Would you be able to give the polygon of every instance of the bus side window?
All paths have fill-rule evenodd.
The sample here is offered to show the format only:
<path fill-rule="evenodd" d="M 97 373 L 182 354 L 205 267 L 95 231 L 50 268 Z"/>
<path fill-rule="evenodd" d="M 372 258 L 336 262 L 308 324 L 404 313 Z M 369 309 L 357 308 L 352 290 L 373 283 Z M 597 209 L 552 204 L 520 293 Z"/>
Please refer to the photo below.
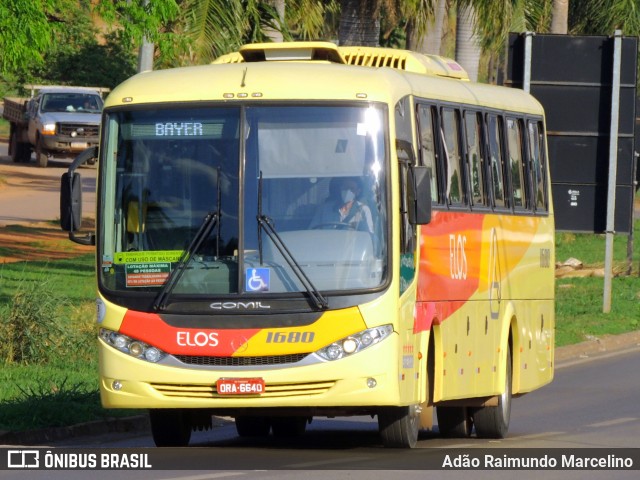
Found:
<path fill-rule="evenodd" d="M 442 111 L 442 125 L 443 141 L 445 148 L 445 161 L 446 173 L 445 171 L 446 187 L 445 194 L 448 204 L 453 205 L 461 205 L 464 200 L 462 186 L 462 178 L 461 161 L 457 112 L 453 109 L 445 108 Z"/>
<path fill-rule="evenodd" d="M 494 207 L 505 207 L 504 184 L 502 164 L 502 157 L 503 153 L 502 144 L 502 132 L 500 119 L 495 115 L 488 115 L 488 122 L 489 146 L 490 154 L 489 159 L 490 163 L 489 167 L 491 177 L 490 181 Z"/>
<path fill-rule="evenodd" d="M 540 122 L 529 122 L 528 127 L 529 145 L 531 164 L 531 168 L 533 175 L 532 181 L 533 181 L 534 198 L 533 205 L 535 211 L 547 211 L 546 178 L 546 164 L 544 154 L 544 132 Z"/>
<path fill-rule="evenodd" d="M 480 147 L 481 131 L 481 120 L 479 116 L 476 112 L 465 112 L 464 116 L 468 175 L 470 186 L 471 199 L 472 205 L 486 205 L 482 156 Z"/>
<path fill-rule="evenodd" d="M 511 183 L 512 205 L 516 208 L 524 208 L 527 206 L 526 199 L 526 187 L 523 164 L 521 122 L 513 118 L 507 118 L 506 122 L 507 126 L 508 162 L 508 169 Z"/>
<path fill-rule="evenodd" d="M 438 172 L 436 148 L 434 140 L 434 123 L 433 119 L 434 111 L 433 107 L 426 105 L 418 105 L 418 122 L 420 145 L 420 164 L 427 167 L 431 175 L 431 195 L 433 203 L 438 203 L 440 197 L 438 189 Z"/>

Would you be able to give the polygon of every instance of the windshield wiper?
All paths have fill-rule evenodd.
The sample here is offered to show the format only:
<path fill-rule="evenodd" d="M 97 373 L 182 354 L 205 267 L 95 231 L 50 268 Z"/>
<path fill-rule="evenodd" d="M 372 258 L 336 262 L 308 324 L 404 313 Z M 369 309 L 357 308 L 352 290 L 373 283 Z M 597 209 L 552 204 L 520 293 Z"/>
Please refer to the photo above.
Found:
<path fill-rule="evenodd" d="M 262 213 L 262 172 L 260 172 L 258 194 L 258 216 L 257 214 L 258 228 L 259 260 L 261 266 L 263 261 L 262 254 L 262 239 L 261 232 L 264 230 L 296 276 L 303 285 L 312 301 L 318 310 L 324 310 L 328 308 L 328 301 L 314 285 L 276 231 L 271 219 Z"/>
<path fill-rule="evenodd" d="M 209 235 L 214 226 L 219 223 L 219 212 L 210 212 L 205 217 L 201 225 L 190 244 L 184 251 L 179 259 L 175 269 L 172 271 L 163 287 L 154 300 L 153 308 L 158 311 L 165 310 L 168 298 L 186 270 L 187 266 L 204 241 Z"/>
<path fill-rule="evenodd" d="M 216 236 L 216 259 L 219 258 L 220 228 L 221 204 L 221 168 L 217 166 L 216 193 L 216 212 L 209 212 L 205 217 L 201 225 L 192 240 L 190 244 L 183 252 L 177 263 L 176 267 L 171 273 L 155 299 L 153 305 L 154 310 L 160 311 L 166 308 L 168 298 L 186 270 L 187 266 L 211 232 L 213 227 L 217 225 Z"/>

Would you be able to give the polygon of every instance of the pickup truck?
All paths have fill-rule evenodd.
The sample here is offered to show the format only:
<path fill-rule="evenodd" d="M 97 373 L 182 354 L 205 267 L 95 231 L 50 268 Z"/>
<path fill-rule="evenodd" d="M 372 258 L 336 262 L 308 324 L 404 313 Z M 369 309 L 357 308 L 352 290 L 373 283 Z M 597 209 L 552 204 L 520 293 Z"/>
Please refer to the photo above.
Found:
<path fill-rule="evenodd" d="M 98 145 L 103 100 L 101 94 L 108 89 L 81 87 L 55 87 L 33 86 L 31 98 L 5 97 L 3 117 L 10 121 L 10 135 L 9 154 L 15 162 L 29 162 L 34 150 L 37 166 L 46 167 L 50 158 L 73 156 L 90 147 Z"/>

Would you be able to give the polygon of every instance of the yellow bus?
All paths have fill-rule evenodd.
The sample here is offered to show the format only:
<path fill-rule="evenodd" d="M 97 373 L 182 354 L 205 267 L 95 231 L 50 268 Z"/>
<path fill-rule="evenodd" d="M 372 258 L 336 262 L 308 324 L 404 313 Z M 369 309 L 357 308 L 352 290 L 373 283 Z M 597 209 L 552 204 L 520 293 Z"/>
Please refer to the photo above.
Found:
<path fill-rule="evenodd" d="M 247 45 L 209 65 L 140 73 L 111 91 L 104 108 L 100 147 L 78 157 L 61 180 L 61 224 L 73 240 L 97 245 L 97 311 L 101 402 L 107 408 L 149 409 L 153 436 L 157 446 L 188 445 L 192 430 L 210 427 L 212 415 L 233 416 L 239 436 L 301 435 L 313 417 L 376 415 L 383 445 L 390 447 L 413 448 L 421 428 L 430 428 L 434 406 L 441 435 L 503 438 L 508 430 L 512 399 L 552 381 L 554 366 L 554 226 L 545 140 L 544 112 L 537 101 L 523 91 L 472 83 L 457 62 L 443 58 L 383 48 L 341 47 L 323 41 Z M 99 160 L 96 232 L 80 237 L 81 199 L 78 165 L 95 155 Z"/>

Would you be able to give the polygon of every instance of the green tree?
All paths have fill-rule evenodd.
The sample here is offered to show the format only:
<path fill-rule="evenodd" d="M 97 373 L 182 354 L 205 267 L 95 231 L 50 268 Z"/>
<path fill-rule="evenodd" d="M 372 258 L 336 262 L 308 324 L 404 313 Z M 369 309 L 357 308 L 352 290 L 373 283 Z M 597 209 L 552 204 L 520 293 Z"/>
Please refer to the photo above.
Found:
<path fill-rule="evenodd" d="M 122 44 L 114 34 L 101 34 L 95 26 L 91 14 L 90 5 L 72 0 L 59 15 L 59 23 L 65 27 L 55 29 L 52 34 L 53 40 L 44 55 L 44 63 L 31 71 L 34 79 L 41 83 L 65 84 L 108 87 L 112 88 L 135 72 L 135 52 L 128 46 Z"/>
<path fill-rule="evenodd" d="M 48 55 L 51 60 L 47 62 L 47 66 L 42 76 L 52 83 L 70 84 L 77 85 L 106 87 L 112 89 L 127 78 L 136 73 L 136 55 L 130 48 L 126 48 L 112 35 L 108 35 L 103 44 L 99 44 L 95 41 L 81 43 L 75 48 L 65 48 Z"/>
<path fill-rule="evenodd" d="M 17 0 L 3 0 L 0 4 L 0 56 L 0 72 L 4 76 L 27 70 L 30 66 L 42 64 L 43 60 L 42 52 L 46 51 L 51 39 L 53 27 L 51 20 L 55 18 L 52 12 L 53 0 L 35 0 L 31 1 Z"/>
<path fill-rule="evenodd" d="M 172 33 L 167 31 L 166 26 L 180 14 L 180 7 L 175 0 L 155 0 L 146 2 L 141 0 L 109 0 L 96 2 L 95 11 L 104 21 L 108 23 L 122 40 L 124 44 L 128 44 L 135 48 L 139 47 L 145 39 L 162 47 L 168 43 L 173 43 Z"/>

